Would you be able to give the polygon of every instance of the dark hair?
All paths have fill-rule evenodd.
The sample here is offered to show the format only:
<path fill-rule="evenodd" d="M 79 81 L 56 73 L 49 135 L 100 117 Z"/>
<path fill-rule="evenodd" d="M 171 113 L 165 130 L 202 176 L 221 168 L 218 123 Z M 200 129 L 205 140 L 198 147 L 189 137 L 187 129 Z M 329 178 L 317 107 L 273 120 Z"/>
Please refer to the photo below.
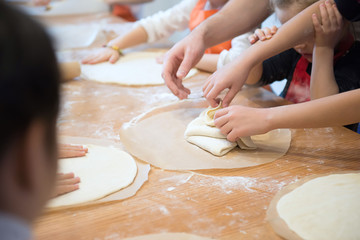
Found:
<path fill-rule="evenodd" d="M 0 158 L 11 142 L 24 136 L 31 123 L 37 119 L 41 120 L 46 124 L 48 139 L 50 141 L 55 139 L 55 128 L 56 120 L 59 109 L 60 94 L 59 93 L 59 82 L 60 76 L 56 59 L 52 44 L 48 36 L 42 26 L 25 14 L 17 10 L 0 0 Z"/>

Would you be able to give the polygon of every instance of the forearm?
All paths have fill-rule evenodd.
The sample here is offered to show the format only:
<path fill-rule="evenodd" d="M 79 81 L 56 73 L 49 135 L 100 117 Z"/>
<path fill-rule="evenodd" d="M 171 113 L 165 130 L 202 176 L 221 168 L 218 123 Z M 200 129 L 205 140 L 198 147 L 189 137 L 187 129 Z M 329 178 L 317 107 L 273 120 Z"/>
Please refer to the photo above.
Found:
<path fill-rule="evenodd" d="M 246 84 L 251 86 L 257 84 L 261 78 L 261 77 L 263 73 L 263 65 L 264 64 L 260 63 L 251 70 L 247 80 L 246 79 Z"/>
<path fill-rule="evenodd" d="M 332 48 L 322 47 L 315 47 L 313 57 L 313 64 L 311 78 L 311 88 L 310 86 L 311 94 L 311 100 L 316 99 L 324 97 L 333 95 L 338 93 L 339 89 L 335 79 L 333 66 L 333 62 L 334 52 Z"/>
<path fill-rule="evenodd" d="M 203 71 L 210 72 L 215 72 L 217 69 L 217 63 L 219 58 L 219 54 L 204 54 L 204 55 L 195 67 Z"/>
<path fill-rule="evenodd" d="M 146 43 L 148 38 L 147 32 L 145 30 L 141 25 L 138 25 L 137 27 L 132 30 L 128 33 L 123 36 L 120 36 L 112 40 L 108 43 L 110 45 L 119 47 L 121 49 L 125 49 L 131 47 L 133 47 L 140 44 Z"/>
<path fill-rule="evenodd" d="M 233 38 L 237 36 L 245 33 L 260 25 L 263 20 L 270 14 L 269 1 L 267 0 L 254 0 L 250 1 L 246 0 L 231 0 L 216 14 L 209 18 L 197 27 L 192 33 L 202 35 L 206 46 L 206 47 L 210 47 Z"/>
<path fill-rule="evenodd" d="M 271 129 L 284 128 L 310 128 L 325 127 L 340 126 L 360 122 L 360 112 L 359 108 L 360 98 L 360 89 L 338 94 L 304 103 L 296 104 L 266 109 L 268 112 L 268 121 Z"/>

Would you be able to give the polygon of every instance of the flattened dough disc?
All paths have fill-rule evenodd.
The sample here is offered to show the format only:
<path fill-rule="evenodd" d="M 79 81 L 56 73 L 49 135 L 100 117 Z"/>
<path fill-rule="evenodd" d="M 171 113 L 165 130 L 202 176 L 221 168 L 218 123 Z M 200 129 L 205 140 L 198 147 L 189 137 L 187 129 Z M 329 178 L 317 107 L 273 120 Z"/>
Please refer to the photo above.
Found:
<path fill-rule="evenodd" d="M 84 79 L 107 83 L 112 83 L 130 86 L 161 85 L 165 83 L 161 76 L 162 70 L 162 64 L 158 64 L 156 61 L 156 57 L 163 55 L 163 52 L 136 52 L 127 54 L 119 59 L 115 64 L 105 62 L 93 65 L 85 64 L 81 66 Z M 192 69 L 189 73 L 186 78 L 189 78 L 197 73 L 197 69 Z"/>
<path fill-rule="evenodd" d="M 267 217 L 276 232 L 287 239 L 331 240 L 351 240 L 360 239 L 360 172 L 355 173 L 335 174 L 324 176 L 314 178 L 314 177 L 309 178 L 288 186 L 281 190 L 272 201 L 268 210 Z"/>
<path fill-rule="evenodd" d="M 235 149 L 231 151 L 226 155 L 222 157 L 217 157 L 184 140 L 184 133 L 188 123 L 198 116 L 208 105 L 204 99 L 199 100 L 186 100 L 153 109 L 128 123 L 123 125 L 120 131 L 121 140 L 128 151 L 135 156 L 149 163 L 154 166 L 165 169 L 174 170 L 220 169 L 239 168 L 253 166 L 268 163 L 277 159 L 284 155 L 289 148 L 291 140 L 291 133 L 289 129 L 275 130 L 263 135 L 255 136 L 252 138 L 258 149 L 251 151 L 243 151 L 239 149 Z"/>
<path fill-rule="evenodd" d="M 212 239 L 189 234 L 185 233 L 161 233 L 159 234 L 152 234 L 129 238 L 123 239 L 126 240 L 212 240 Z"/>
<path fill-rule="evenodd" d="M 86 156 L 78 158 L 69 158 L 59 160 L 59 168 L 58 172 L 64 173 L 73 172 L 80 178 L 79 190 L 60 196 L 51 200 L 48 205 L 49 208 L 73 205 L 96 200 L 106 196 L 121 189 L 126 187 L 132 183 L 137 173 L 137 167 L 134 159 L 127 153 L 115 148 L 109 147 L 104 147 L 93 145 L 87 145 L 89 150 Z"/>

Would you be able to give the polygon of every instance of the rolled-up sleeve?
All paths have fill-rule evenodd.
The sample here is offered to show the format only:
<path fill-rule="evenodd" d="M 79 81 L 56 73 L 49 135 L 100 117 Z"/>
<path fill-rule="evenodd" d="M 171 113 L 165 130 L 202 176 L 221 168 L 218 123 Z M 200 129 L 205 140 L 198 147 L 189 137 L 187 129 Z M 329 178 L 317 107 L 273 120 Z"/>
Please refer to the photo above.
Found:
<path fill-rule="evenodd" d="M 147 33 L 148 37 L 148 42 L 153 42 L 170 36 L 176 31 L 180 31 L 186 29 L 188 26 L 192 9 L 196 6 L 197 0 L 184 0 L 180 2 L 180 3 L 165 11 L 161 11 L 138 22 L 138 24 L 144 28 Z"/>

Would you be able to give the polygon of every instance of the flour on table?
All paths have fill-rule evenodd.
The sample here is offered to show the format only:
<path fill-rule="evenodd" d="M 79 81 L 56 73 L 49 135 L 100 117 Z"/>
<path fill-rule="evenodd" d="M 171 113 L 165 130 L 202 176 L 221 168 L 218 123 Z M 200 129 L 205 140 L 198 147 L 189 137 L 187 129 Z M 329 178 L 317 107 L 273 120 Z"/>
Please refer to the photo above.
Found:
<path fill-rule="evenodd" d="M 79 190 L 66 194 L 60 196 L 53 199 L 49 202 L 48 207 L 58 207 L 78 204 L 96 200 L 106 196 L 130 185 L 135 179 L 137 172 L 137 167 L 134 159 L 127 153 L 112 147 L 104 147 L 93 145 L 88 145 L 88 152 L 86 156 L 77 158 L 60 159 L 58 172 L 65 173 L 74 172 L 76 176 L 80 177 Z"/>
<path fill-rule="evenodd" d="M 158 234 L 152 234 L 129 238 L 123 239 L 126 240 L 213 240 L 210 238 L 202 237 L 190 234 L 184 233 L 162 233 Z"/>
<path fill-rule="evenodd" d="M 92 65 L 86 64 L 82 64 L 82 74 L 85 79 L 106 83 L 115 83 L 115 84 L 139 86 L 144 85 L 160 85 L 165 83 L 161 75 L 163 65 L 156 62 L 156 57 L 161 56 L 164 52 L 136 52 L 134 53 L 129 53 L 122 57 L 114 64 L 107 62 Z M 197 73 L 197 69 L 192 69 L 189 73 L 186 78 L 189 78 Z"/>

